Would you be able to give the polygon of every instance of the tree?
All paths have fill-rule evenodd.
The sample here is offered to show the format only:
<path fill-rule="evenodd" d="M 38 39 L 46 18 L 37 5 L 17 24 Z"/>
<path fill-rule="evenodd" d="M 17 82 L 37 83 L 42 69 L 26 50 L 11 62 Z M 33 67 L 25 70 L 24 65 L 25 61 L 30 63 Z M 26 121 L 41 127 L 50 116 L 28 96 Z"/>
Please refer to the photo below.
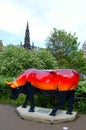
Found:
<path fill-rule="evenodd" d="M 83 58 L 83 54 L 81 50 L 78 49 L 80 43 L 77 42 L 78 38 L 77 39 L 75 32 L 73 35 L 70 33 L 65 32 L 67 31 L 61 30 L 57 30 L 55 27 L 48 38 L 47 42 L 46 46 L 47 44 L 47 49 L 49 49 L 56 59 L 58 64 L 59 68 L 69 68 L 78 69 L 76 70 L 82 69 L 82 65 L 84 68 L 85 64 L 85 59 Z"/>

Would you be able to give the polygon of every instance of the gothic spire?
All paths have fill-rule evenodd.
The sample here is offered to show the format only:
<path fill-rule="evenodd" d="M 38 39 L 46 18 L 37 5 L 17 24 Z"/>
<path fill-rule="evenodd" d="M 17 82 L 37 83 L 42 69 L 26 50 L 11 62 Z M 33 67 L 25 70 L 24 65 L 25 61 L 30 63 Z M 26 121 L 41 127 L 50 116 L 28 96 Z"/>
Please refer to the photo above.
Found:
<path fill-rule="evenodd" d="M 27 23 L 25 33 L 24 44 L 24 48 L 31 49 L 30 42 L 30 36 L 29 29 L 28 20 Z"/>

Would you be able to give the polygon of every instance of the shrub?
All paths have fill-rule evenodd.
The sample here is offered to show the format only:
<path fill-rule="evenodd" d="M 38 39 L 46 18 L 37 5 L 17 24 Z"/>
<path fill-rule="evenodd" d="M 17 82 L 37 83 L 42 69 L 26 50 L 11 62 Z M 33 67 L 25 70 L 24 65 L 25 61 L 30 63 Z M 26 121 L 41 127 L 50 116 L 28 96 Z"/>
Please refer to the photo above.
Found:
<path fill-rule="evenodd" d="M 14 46 L 6 46 L 2 52 L 0 52 L 0 74 L 6 76 L 6 77 L 8 76 L 15 77 L 19 75 L 20 73 L 27 69 L 31 68 L 46 69 L 52 69 L 57 68 L 57 63 L 55 59 L 49 51 L 47 51 L 44 49 L 41 50 L 41 49 L 37 51 L 33 51 L 27 50 L 21 47 L 17 46 L 18 47 Z"/>
<path fill-rule="evenodd" d="M 76 92 L 76 96 L 83 97 L 85 97 L 86 99 L 86 80 L 84 81 L 80 81 L 77 88 Z"/>

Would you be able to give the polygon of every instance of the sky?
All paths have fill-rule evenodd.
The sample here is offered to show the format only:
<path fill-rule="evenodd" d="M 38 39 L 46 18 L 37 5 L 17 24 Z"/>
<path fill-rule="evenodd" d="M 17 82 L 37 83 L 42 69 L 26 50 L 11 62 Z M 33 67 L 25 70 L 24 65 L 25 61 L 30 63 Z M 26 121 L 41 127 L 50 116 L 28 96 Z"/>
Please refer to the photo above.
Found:
<path fill-rule="evenodd" d="M 28 20 L 30 32 L 30 39 L 31 43 L 34 42 L 34 45 L 37 46 L 41 47 L 45 47 L 46 40 L 49 36 L 53 28 L 57 28 L 59 30 L 64 30 L 69 33 L 70 31 L 72 35 L 73 34 L 76 32 L 76 36 L 78 37 L 78 42 L 82 43 L 80 45 L 81 47 L 85 40 L 86 42 L 86 13 L 85 15 L 86 9 L 86 0 L 0 0 L 0 40 L 2 40 L 4 45 L 12 44 L 15 45 L 19 45 L 22 41 L 22 45 L 24 43 L 24 39 L 26 26 Z"/>

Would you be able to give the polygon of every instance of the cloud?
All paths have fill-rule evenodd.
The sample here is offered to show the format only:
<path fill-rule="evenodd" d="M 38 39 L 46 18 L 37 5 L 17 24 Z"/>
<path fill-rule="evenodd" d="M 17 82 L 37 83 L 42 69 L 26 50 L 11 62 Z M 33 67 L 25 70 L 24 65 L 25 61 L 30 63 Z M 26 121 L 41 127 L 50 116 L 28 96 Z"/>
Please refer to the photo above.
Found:
<path fill-rule="evenodd" d="M 14 40 L 17 44 L 17 40 L 16 40 L 17 38 L 19 43 L 19 39 L 23 40 L 27 21 L 28 19 L 30 31 L 31 41 L 36 41 L 34 42 L 41 44 L 39 43 L 44 44 L 44 42 L 49 35 L 53 27 L 55 27 L 58 29 L 63 29 L 68 32 L 72 31 L 70 32 L 74 33 L 75 31 L 77 35 L 78 36 L 80 41 L 83 42 L 85 39 L 86 30 L 85 27 L 86 20 L 85 11 L 86 13 L 85 8 L 86 3 L 85 0 L 44 0 L 22 0 L 21 2 L 17 0 L 0 0 L 0 30 L 4 31 L 9 33 L 9 43 L 11 40 L 11 36 L 14 37 L 15 37 Z M 6 38 L 4 32 L 3 35 L 4 39 Z M 0 37 L 1 39 L 3 38 L 1 37 Z"/>

